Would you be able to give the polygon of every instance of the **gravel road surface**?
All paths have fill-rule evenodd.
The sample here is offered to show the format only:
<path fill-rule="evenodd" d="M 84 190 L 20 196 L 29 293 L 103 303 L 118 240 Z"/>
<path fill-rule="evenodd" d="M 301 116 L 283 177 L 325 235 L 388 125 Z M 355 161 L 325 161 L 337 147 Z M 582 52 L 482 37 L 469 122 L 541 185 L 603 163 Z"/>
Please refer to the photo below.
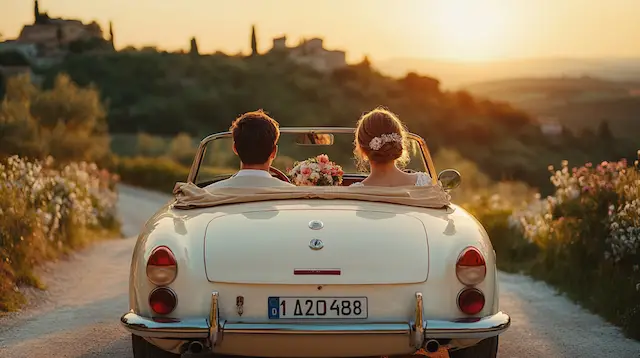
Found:
<path fill-rule="evenodd" d="M 127 308 L 128 270 L 136 235 L 149 216 L 168 200 L 168 196 L 126 186 L 121 186 L 119 207 L 126 239 L 103 241 L 73 255 L 70 259 L 48 264 L 40 270 L 48 291 L 26 290 L 31 302 L 23 311 L 0 317 L 0 358 L 112 357 L 131 358 L 130 337 L 119 325 L 119 317 Z M 546 285 L 524 276 L 500 273 L 501 309 L 512 316 L 512 326 L 500 339 L 499 357 L 558 357 L 585 358 L 589 357 L 640 358 L 640 342 L 625 338 L 619 330 L 598 317 L 587 312 L 556 293 Z"/>

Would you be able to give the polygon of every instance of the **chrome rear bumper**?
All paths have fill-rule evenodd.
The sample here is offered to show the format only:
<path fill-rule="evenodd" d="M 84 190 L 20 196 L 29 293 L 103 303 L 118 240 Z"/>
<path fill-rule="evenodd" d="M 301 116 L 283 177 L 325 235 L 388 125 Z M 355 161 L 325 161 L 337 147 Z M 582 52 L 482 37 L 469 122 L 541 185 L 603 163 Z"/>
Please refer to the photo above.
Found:
<path fill-rule="evenodd" d="M 124 314 L 121 318 L 121 322 L 125 329 L 135 335 L 156 339 L 205 340 L 212 349 L 216 351 L 215 347 L 220 344 L 226 335 L 261 335 L 265 334 L 274 335 L 390 335 L 407 336 L 409 345 L 418 350 L 430 339 L 483 339 L 496 336 L 507 330 L 510 325 L 510 317 L 502 311 L 487 317 L 455 321 L 433 320 L 424 320 L 423 315 L 423 301 L 421 293 L 416 293 L 416 311 L 414 320 L 408 322 L 388 323 L 360 323 L 346 324 L 306 322 L 302 323 L 268 323 L 234 322 L 220 319 L 218 305 L 218 292 L 212 292 L 210 317 L 191 319 L 146 318 L 131 312 Z"/>

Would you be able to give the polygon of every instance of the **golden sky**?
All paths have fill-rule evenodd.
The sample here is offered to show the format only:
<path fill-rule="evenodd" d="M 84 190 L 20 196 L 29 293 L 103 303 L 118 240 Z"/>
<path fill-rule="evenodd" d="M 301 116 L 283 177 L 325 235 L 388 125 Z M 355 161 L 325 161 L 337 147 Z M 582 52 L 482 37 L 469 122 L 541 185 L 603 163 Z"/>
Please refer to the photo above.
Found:
<path fill-rule="evenodd" d="M 324 37 L 326 47 L 346 50 L 348 61 L 358 61 L 367 53 L 373 61 L 396 57 L 418 57 L 467 61 L 508 58 L 555 57 L 640 57 L 640 0 L 324 0 L 320 1 L 302 0 L 40 0 L 40 9 L 55 17 L 77 18 L 87 22 L 96 19 L 108 32 L 108 21 L 113 20 L 117 47 L 154 45 L 167 50 L 187 49 L 192 36 L 196 36 L 200 52 L 206 53 L 218 50 L 231 53 L 249 52 L 250 26 L 256 23 L 260 51 L 270 49 L 272 37 L 287 34 L 289 45 L 294 45 L 302 37 Z M 33 20 L 33 2 L 29 0 L 0 0 L 0 32 L 7 38 L 17 37 L 22 25 Z"/>

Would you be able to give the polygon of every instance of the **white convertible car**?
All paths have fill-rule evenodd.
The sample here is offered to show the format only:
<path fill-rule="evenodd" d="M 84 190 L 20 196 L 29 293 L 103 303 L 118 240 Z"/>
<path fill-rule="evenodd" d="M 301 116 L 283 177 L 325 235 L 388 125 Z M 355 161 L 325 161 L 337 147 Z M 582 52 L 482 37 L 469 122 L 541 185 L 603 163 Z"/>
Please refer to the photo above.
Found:
<path fill-rule="evenodd" d="M 201 189 L 208 184 L 230 177 L 238 167 L 228 132 L 212 135 L 202 140 L 186 183 L 176 184 L 176 197 L 147 221 L 134 249 L 130 272 L 130 310 L 121 317 L 122 326 L 131 333 L 134 358 L 177 357 L 184 353 L 220 356 L 298 357 L 373 357 L 441 354 L 461 358 L 496 358 L 499 335 L 510 327 L 510 316 L 500 311 L 495 253 L 485 230 L 470 214 L 450 202 L 447 192 L 460 184 L 460 175 L 454 170 L 446 170 L 437 175 L 425 142 L 417 135 L 410 134 L 410 161 L 405 170 L 427 171 L 433 179 L 433 186 L 406 188 L 347 187 L 367 176 L 357 171 L 352 154 L 354 129 L 345 128 L 282 128 L 278 157 L 271 171 L 275 177 L 289 182 L 283 171 L 297 161 L 323 153 L 344 168 L 343 185 L 327 187 L 229 188 Z"/>

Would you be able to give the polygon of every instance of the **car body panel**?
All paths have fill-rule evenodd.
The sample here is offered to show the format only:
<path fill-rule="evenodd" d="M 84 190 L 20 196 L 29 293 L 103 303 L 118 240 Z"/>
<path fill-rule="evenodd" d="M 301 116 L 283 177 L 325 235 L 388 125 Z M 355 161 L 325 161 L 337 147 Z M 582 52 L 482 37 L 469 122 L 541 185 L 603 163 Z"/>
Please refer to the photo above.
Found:
<path fill-rule="evenodd" d="M 416 283 L 426 281 L 429 267 L 427 237 L 423 223 L 409 212 L 401 213 L 396 210 L 368 209 L 357 203 L 334 205 L 315 203 L 301 208 L 300 204 L 283 204 L 276 208 L 273 203 L 239 213 L 218 215 L 207 224 L 204 252 L 208 279 L 213 282 L 270 284 L 383 284 Z M 334 273 L 330 275 L 314 274 L 294 274 L 306 270 L 323 270 Z M 311 230 L 308 224 L 316 221 L 324 225 L 321 229 Z M 310 248 L 312 239 L 317 241 L 323 247 L 316 249 Z"/>
<path fill-rule="evenodd" d="M 499 334 L 510 326 L 510 318 L 499 310 L 499 296 L 495 252 L 486 231 L 476 219 L 454 203 L 443 209 L 429 209 L 378 202 L 351 200 L 290 199 L 233 204 L 184 210 L 173 207 L 173 201 L 160 208 L 146 223 L 138 238 L 132 257 L 129 288 L 129 311 L 120 320 L 127 330 L 168 351 L 181 353 L 186 343 L 201 339 L 215 353 L 240 355 L 281 356 L 355 356 L 408 354 L 416 351 L 415 342 L 426 343 L 428 335 L 446 342 L 447 348 L 458 349 L 476 344 L 481 339 Z M 269 318 L 268 298 L 273 297 L 366 297 L 368 309 L 366 318 L 348 319 L 275 320 Z M 152 312 L 148 300 L 150 292 L 157 287 L 146 277 L 146 265 L 153 248 L 166 245 L 173 253 L 177 262 L 177 277 L 167 286 L 177 294 L 177 307 L 169 314 L 159 318 Z M 486 278 L 474 287 L 485 295 L 485 307 L 473 317 L 463 314 L 457 304 L 458 294 L 466 287 L 456 277 L 456 262 L 461 252 L 470 246 L 476 248 L 486 261 Z M 294 269 L 340 270 L 340 274 L 295 275 Z M 430 172 L 435 170 L 424 141 L 420 140 Z M 189 178 L 194 179 L 202 155 L 199 151 Z M 320 239 L 324 246 L 320 249 L 311 247 L 312 239 Z M 313 230 L 311 221 L 322 221 L 322 228 Z M 310 347 L 292 351 L 286 347 Z M 255 327 L 272 327 L 273 332 Z M 374 327 L 392 327 L 387 330 Z"/>
<path fill-rule="evenodd" d="M 478 248 L 487 262 L 487 278 L 476 287 L 483 291 L 488 303 L 480 314 L 489 315 L 497 312 L 497 300 L 495 296 L 496 276 L 493 248 L 484 230 L 472 216 L 458 206 L 440 210 L 414 208 L 408 209 L 399 205 L 341 200 L 284 200 L 276 202 L 263 202 L 229 205 L 221 207 L 189 210 L 174 209 L 169 205 L 161 209 L 146 225 L 138 240 L 133 256 L 130 293 L 130 308 L 143 315 L 152 316 L 147 300 L 148 294 L 156 287 L 146 279 L 146 263 L 154 247 L 164 245 L 170 247 L 178 262 L 178 277 L 170 286 L 178 295 L 178 306 L 171 316 L 188 317 L 202 315 L 209 310 L 209 293 L 214 289 L 221 292 L 223 313 L 233 313 L 235 309 L 235 297 L 241 293 L 250 297 L 261 292 L 280 292 L 284 295 L 305 296 L 317 294 L 317 285 L 324 285 L 322 295 L 350 296 L 358 289 L 359 295 L 384 302 L 402 301 L 398 296 L 401 291 L 407 302 L 412 301 L 414 291 L 425 292 L 425 315 L 434 318 L 465 317 L 458 309 L 455 299 L 458 293 L 464 286 L 456 280 L 455 263 L 461 251 L 470 245 Z M 288 283 L 237 283 L 211 282 L 207 276 L 204 239 L 208 224 L 223 215 L 241 215 L 249 212 L 256 213 L 266 210 L 270 216 L 277 213 L 307 209 L 335 211 L 345 207 L 357 213 L 371 212 L 410 216 L 415 220 L 420 220 L 429 233 L 428 254 L 423 250 L 424 262 L 428 262 L 428 280 L 416 283 L 376 284 L 370 281 L 357 285 L 332 282 L 335 276 L 316 276 L 306 282 L 299 280 L 293 288 Z M 378 265 L 377 269 L 395 270 L 395 266 L 383 261 L 372 263 L 368 258 L 368 234 L 349 238 L 359 241 L 362 245 L 353 245 L 351 264 Z M 244 260 L 239 260 L 226 270 L 269 270 L 269 266 L 285 265 L 285 270 L 293 277 L 290 263 L 275 259 L 268 267 L 255 266 L 256 261 L 262 260 L 263 252 L 254 252 L 251 256 L 249 251 Z M 396 305 L 387 305 L 376 308 L 375 303 L 369 303 L 369 309 L 379 310 L 380 317 L 405 316 L 407 310 L 412 310 L 411 304 L 403 311 L 393 307 L 406 306 L 401 302 Z M 265 317 L 267 309 L 259 309 L 267 303 L 265 299 L 245 301 L 244 316 L 253 315 L 256 319 Z M 423 262 L 416 262 L 413 267 L 418 267 L 419 277 L 426 277 Z M 397 236 L 383 237 L 391 247 Z M 300 225 L 306 227 L 308 222 L 306 217 L 301 219 Z M 303 240 L 301 246 L 311 252 L 307 242 Z M 278 237 L 279 232 L 269 234 Z"/>

